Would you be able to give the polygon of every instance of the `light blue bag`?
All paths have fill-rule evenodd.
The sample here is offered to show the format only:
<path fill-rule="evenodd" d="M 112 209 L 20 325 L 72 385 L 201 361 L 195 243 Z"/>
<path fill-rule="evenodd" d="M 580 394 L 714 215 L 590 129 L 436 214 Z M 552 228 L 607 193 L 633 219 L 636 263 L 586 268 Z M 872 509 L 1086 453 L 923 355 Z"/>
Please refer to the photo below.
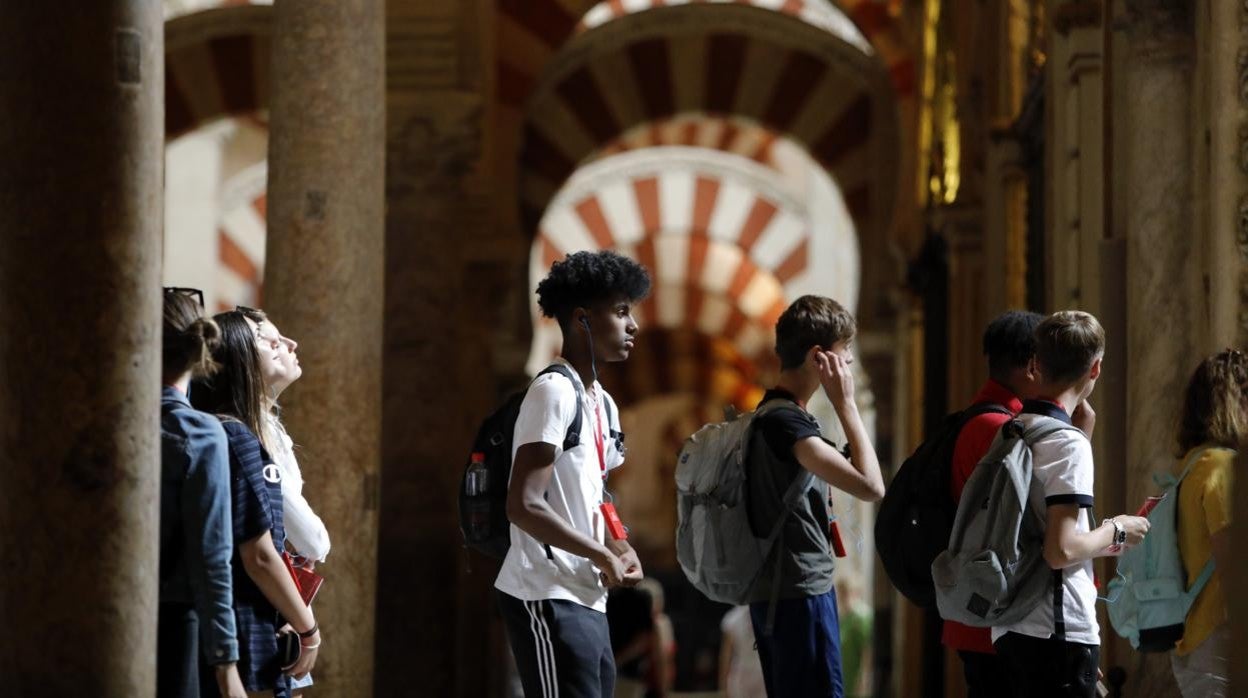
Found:
<path fill-rule="evenodd" d="M 1180 475 L 1176 478 L 1171 474 L 1154 474 L 1154 480 L 1163 490 L 1163 498 L 1148 515 L 1151 527 L 1142 544 L 1125 551 L 1118 562 L 1118 577 L 1109 583 L 1109 598 L 1115 600 L 1108 605 L 1108 614 L 1114 630 L 1140 652 L 1164 652 L 1172 650 L 1183 636 L 1187 612 L 1209 580 L 1214 570 L 1214 562 L 1211 558 L 1189 588 L 1179 547 L 1177 521 L 1179 487 L 1193 465 L 1208 449 L 1200 449 L 1189 456 Z"/>

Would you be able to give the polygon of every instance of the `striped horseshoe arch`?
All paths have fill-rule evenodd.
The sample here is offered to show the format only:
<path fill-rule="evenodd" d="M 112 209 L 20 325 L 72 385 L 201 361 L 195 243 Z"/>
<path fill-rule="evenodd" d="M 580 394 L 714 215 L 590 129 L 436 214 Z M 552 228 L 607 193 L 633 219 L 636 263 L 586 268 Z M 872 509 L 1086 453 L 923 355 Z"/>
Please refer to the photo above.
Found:
<path fill-rule="evenodd" d="M 885 287 L 889 278 L 887 236 L 896 193 L 898 140 L 896 102 L 879 59 L 858 47 L 789 15 L 740 4 L 665 6 L 619 18 L 575 36 L 551 65 L 528 105 L 519 165 L 522 220 L 533 232 L 566 178 L 631 129 L 678 115 L 734 116 L 794 139 L 830 174 L 839 187 L 863 243 L 863 283 Z"/>
<path fill-rule="evenodd" d="M 842 226 L 824 222 L 821 236 L 812 236 L 810 215 L 803 202 L 776 185 L 773 171 L 746 159 L 700 148 L 650 148 L 605 159 L 584 168 L 551 205 L 532 250 L 530 276 L 533 287 L 554 262 L 577 250 L 614 249 L 641 262 L 654 274 L 654 290 L 637 311 L 642 327 L 685 328 L 728 340 L 738 354 L 752 361 L 768 361 L 774 324 L 790 298 L 813 292 L 834 295 L 853 308 L 857 295 L 857 242 L 847 214 L 842 213 Z M 559 350 L 560 334 L 554 322 L 540 319 L 535 326 L 532 368 Z"/>
<path fill-rule="evenodd" d="M 165 23 L 165 70 L 166 140 L 171 140 L 221 117 L 255 115 L 267 109 L 269 90 L 269 58 L 273 7 L 269 5 L 236 5 L 219 7 L 177 17 Z"/>

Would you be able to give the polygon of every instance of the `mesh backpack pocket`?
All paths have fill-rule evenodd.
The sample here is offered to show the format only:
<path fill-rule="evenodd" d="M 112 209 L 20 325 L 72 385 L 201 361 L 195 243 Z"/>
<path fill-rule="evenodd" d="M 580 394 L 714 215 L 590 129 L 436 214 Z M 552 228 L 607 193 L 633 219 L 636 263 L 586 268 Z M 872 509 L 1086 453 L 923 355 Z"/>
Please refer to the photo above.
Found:
<path fill-rule="evenodd" d="M 509 396 L 496 410 L 483 420 L 474 439 L 470 460 L 464 469 L 458 494 L 460 527 L 467 547 L 494 558 L 503 559 L 510 547 L 510 522 L 506 513 L 506 502 L 512 462 L 512 450 L 515 426 L 527 389 Z M 556 363 L 539 373 L 537 377 L 555 372 L 571 381 L 575 389 L 578 407 L 564 437 L 563 450 L 567 451 L 578 446 L 582 422 L 582 391 L 569 366 Z M 477 459 L 484 473 L 474 471 L 473 457 Z M 614 419 L 608 402 L 608 422 Z"/>

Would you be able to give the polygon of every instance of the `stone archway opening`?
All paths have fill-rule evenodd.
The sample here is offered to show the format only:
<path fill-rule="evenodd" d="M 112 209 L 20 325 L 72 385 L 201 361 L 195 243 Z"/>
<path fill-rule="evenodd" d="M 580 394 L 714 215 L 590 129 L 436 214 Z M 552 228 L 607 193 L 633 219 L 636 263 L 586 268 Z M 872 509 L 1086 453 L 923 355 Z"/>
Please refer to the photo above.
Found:
<path fill-rule="evenodd" d="M 168 285 L 187 286 L 203 289 L 207 310 L 214 312 L 239 305 L 258 306 L 262 303 L 265 252 L 269 71 L 272 6 L 265 3 L 242 5 L 192 0 L 166 5 L 168 19 L 165 24 L 166 160 L 163 282 Z"/>

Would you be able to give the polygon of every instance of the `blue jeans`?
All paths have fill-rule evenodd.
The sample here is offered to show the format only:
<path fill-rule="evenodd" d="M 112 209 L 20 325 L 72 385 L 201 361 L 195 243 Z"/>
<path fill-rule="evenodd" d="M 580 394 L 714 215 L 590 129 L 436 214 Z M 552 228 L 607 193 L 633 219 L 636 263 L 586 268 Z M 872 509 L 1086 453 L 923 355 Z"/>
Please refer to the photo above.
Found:
<path fill-rule="evenodd" d="M 834 590 L 812 597 L 779 600 L 776 608 L 773 633 L 769 636 L 764 635 L 769 605 L 767 601 L 751 603 L 750 612 L 766 686 L 768 698 L 842 698 L 844 694 L 840 643 L 839 620 Z"/>

